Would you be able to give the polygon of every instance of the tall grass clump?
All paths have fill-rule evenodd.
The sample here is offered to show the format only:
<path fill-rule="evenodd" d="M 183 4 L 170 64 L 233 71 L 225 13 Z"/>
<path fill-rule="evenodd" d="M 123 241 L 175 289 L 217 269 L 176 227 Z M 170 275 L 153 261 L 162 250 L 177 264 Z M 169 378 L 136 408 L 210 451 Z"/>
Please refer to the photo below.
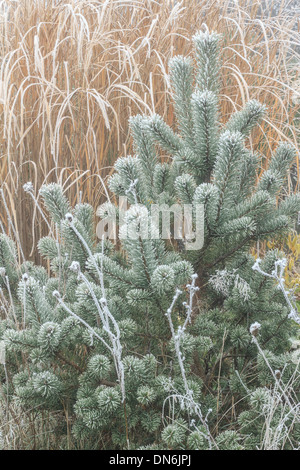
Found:
<path fill-rule="evenodd" d="M 267 105 L 268 116 L 250 140 L 251 148 L 265 154 L 265 165 L 284 134 L 290 142 L 297 146 L 297 137 L 292 120 L 299 107 L 298 100 L 299 92 L 295 86 L 299 39 L 295 27 L 297 19 L 283 4 L 267 2 L 264 9 L 260 2 L 241 0 L 237 2 L 203 0 L 123 1 L 117 0 L 95 1 L 36 1 L 16 2 L 0 1 L 0 58 L 0 121 L 1 151 L 0 184 L 3 189 L 0 200 L 2 229 L 14 236 L 26 255 L 38 258 L 33 252 L 34 243 L 48 231 L 42 217 L 34 208 L 33 200 L 27 196 L 24 202 L 23 184 L 32 180 L 35 198 L 39 198 L 38 188 L 44 183 L 54 182 L 62 183 L 73 203 L 85 200 L 96 206 L 104 193 L 105 180 L 117 156 L 132 152 L 128 129 L 128 118 L 136 113 L 147 114 L 160 113 L 170 126 L 174 124 L 174 115 L 170 97 L 170 84 L 167 77 L 168 61 L 175 54 L 189 55 L 191 51 L 191 36 L 200 28 L 213 30 L 223 34 L 222 53 L 224 60 L 221 72 L 221 109 L 224 122 L 232 112 L 240 109 L 251 97 Z"/>

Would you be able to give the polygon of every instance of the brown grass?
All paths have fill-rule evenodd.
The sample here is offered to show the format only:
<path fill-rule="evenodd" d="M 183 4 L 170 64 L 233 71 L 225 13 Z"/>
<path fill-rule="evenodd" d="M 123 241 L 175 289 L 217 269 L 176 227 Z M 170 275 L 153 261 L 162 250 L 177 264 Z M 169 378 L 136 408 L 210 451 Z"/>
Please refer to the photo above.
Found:
<path fill-rule="evenodd" d="M 296 18 L 280 11 L 278 16 L 260 15 L 259 2 L 243 0 L 236 1 L 234 9 L 228 7 L 231 2 L 220 0 L 162 0 L 50 1 L 0 1 L 0 53 L 2 65 L 0 71 L 0 180 L 15 229 L 18 233 L 26 256 L 30 254 L 38 238 L 45 233 L 45 227 L 33 209 L 32 199 L 23 192 L 22 185 L 29 180 L 33 182 L 37 193 L 42 182 L 61 181 L 73 199 L 80 197 L 97 206 L 104 192 L 105 180 L 116 157 L 132 151 L 127 122 L 130 115 L 155 111 L 164 116 L 169 124 L 174 124 L 167 73 L 168 59 L 177 54 L 189 55 L 191 51 L 191 37 L 196 31 L 207 27 L 224 34 L 223 53 L 225 60 L 222 70 L 222 113 L 225 119 L 251 97 L 266 103 L 269 109 L 268 118 L 252 137 L 250 144 L 265 153 L 268 159 L 278 140 L 287 138 L 297 144 L 297 137 L 293 119 L 299 105 L 293 104 L 293 80 L 296 76 L 297 57 L 295 50 L 299 41 Z M 1 200 L 1 223 L 10 230 L 5 211 Z"/>

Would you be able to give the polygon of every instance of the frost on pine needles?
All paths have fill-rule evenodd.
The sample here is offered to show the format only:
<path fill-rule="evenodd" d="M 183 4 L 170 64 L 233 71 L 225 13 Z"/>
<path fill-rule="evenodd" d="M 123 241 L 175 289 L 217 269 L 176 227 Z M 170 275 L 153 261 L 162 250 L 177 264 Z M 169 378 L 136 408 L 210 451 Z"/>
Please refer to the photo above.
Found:
<path fill-rule="evenodd" d="M 0 234 L 0 345 L 5 344 L 5 364 L 0 356 L 1 395 L 5 407 L 16 404 L 29 414 L 34 410 L 35 416 L 63 416 L 64 424 L 55 428 L 64 448 L 73 438 L 75 447 L 118 449 L 250 449 L 278 447 L 290 449 L 299 447 L 298 406 L 300 385 L 295 353 L 290 340 L 299 336 L 299 318 L 293 298 L 283 284 L 284 264 L 277 251 L 267 251 L 261 263 L 249 254 L 253 244 L 287 233 L 300 209 L 300 195 L 286 196 L 282 190 L 296 150 L 285 142 L 279 144 L 265 170 L 265 160 L 251 148 L 251 133 L 268 112 L 263 105 L 252 100 L 224 121 L 220 115 L 220 68 L 222 64 L 222 39 L 217 33 L 201 32 L 193 37 L 195 58 L 173 57 L 169 66 L 176 125 L 172 129 L 159 115 L 131 117 L 130 124 L 133 141 L 133 155 L 118 158 L 107 184 L 114 196 L 96 212 L 103 224 L 94 228 L 94 208 L 81 200 L 73 208 L 60 184 L 44 184 L 37 194 L 31 182 L 24 185 L 25 195 L 42 215 L 50 233 L 38 242 L 38 249 L 45 262 L 41 267 L 25 260 L 12 218 L 7 214 L 9 225 L 16 244 L 6 234 Z M 197 222 L 199 204 L 203 209 L 203 246 L 191 249 L 183 242 L 189 235 L 183 226 L 183 238 L 171 226 L 168 239 L 160 234 L 167 218 L 174 222 L 174 206 L 182 208 L 188 204 Z M 148 225 L 145 233 L 141 229 L 153 205 L 163 207 L 159 214 L 157 226 Z M 118 240 L 103 239 L 99 227 L 114 221 L 111 233 L 119 236 Z M 117 197 L 128 199 L 128 207 L 113 205 Z M 1 195 L 6 213 L 7 205 L 2 191 Z M 262 438 L 262 429 L 268 429 L 268 435 Z"/>

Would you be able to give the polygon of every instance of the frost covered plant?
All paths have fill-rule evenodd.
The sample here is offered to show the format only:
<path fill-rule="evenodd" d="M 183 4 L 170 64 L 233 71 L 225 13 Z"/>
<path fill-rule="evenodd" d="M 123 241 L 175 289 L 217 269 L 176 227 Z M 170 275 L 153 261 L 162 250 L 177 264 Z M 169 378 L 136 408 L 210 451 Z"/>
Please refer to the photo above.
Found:
<path fill-rule="evenodd" d="M 233 272 L 229 272 L 225 269 L 223 270 L 217 270 L 215 274 L 210 277 L 209 282 L 213 287 L 214 289 L 225 297 L 227 297 L 230 293 L 230 287 L 232 287 L 235 277 L 235 273 Z"/>
<path fill-rule="evenodd" d="M 265 363 L 274 381 L 274 385 L 271 390 L 267 389 L 260 392 L 265 394 L 265 405 L 260 409 L 265 418 L 265 434 L 262 444 L 263 448 L 278 450 L 284 448 L 284 444 L 289 440 L 289 436 L 294 428 L 300 428 L 300 405 L 298 392 L 299 392 L 299 373 L 300 359 L 291 353 L 286 358 L 286 362 L 282 361 L 281 369 L 274 369 L 268 357 L 268 353 L 263 350 L 259 341 L 259 333 L 262 327 L 261 323 L 255 322 L 250 327 L 250 332 L 252 336 L 252 341 L 256 346 L 260 356 Z M 300 318 L 295 304 L 291 298 L 292 293 L 285 288 L 284 271 L 287 264 L 285 259 L 277 259 L 274 264 L 275 268 L 269 273 L 264 271 L 261 267 L 261 260 L 258 258 L 251 269 L 261 274 L 276 281 L 277 288 L 281 291 L 286 302 L 290 310 L 288 317 L 296 323 L 300 324 Z M 287 382 L 283 380 L 285 372 L 289 367 L 292 371 Z M 293 449 L 299 449 L 299 442 L 291 445 Z M 293 370 L 291 363 L 296 365 Z M 276 424 L 274 427 L 274 420 Z M 278 422 L 276 421 L 277 416 Z"/>
<path fill-rule="evenodd" d="M 194 295 L 200 289 L 195 284 L 198 274 L 192 274 L 192 282 L 186 286 L 189 293 L 189 303 L 185 302 L 183 304 L 186 311 L 186 317 L 183 324 L 178 326 L 177 331 L 175 331 L 171 315 L 173 307 L 182 293 L 178 288 L 174 296 L 171 304 L 167 311 L 166 316 L 167 316 L 173 340 L 177 359 L 180 369 L 181 376 L 183 381 L 185 394 L 181 394 L 175 390 L 171 395 L 167 397 L 166 401 L 172 399 L 180 402 L 180 408 L 188 412 L 191 417 L 196 416 L 205 430 L 205 432 L 199 431 L 201 430 L 195 426 L 195 419 L 192 420 L 190 426 L 196 427 L 199 434 L 207 440 L 210 451 L 213 445 L 213 438 L 210 432 L 207 422 L 207 417 L 203 416 L 201 407 L 201 403 L 194 398 L 194 393 L 189 384 L 187 379 L 187 375 L 184 364 L 185 358 L 181 350 L 181 343 L 184 337 L 187 326 L 191 323 L 191 319 Z"/>
<path fill-rule="evenodd" d="M 262 261 L 258 258 L 253 266 L 253 270 L 258 272 L 263 275 L 271 278 L 275 280 L 277 284 L 278 289 L 280 289 L 283 294 L 287 304 L 290 310 L 289 317 L 299 324 L 300 324 L 300 316 L 298 310 L 291 292 L 286 289 L 285 285 L 284 272 L 287 265 L 287 261 L 285 258 L 276 260 L 274 264 L 275 264 L 275 268 L 270 274 L 263 271 L 260 265 Z"/>
<path fill-rule="evenodd" d="M 251 324 L 250 329 L 249 329 L 251 334 L 254 338 L 258 335 L 259 331 L 261 328 L 261 324 L 258 322 L 254 322 L 256 323 Z"/>
<path fill-rule="evenodd" d="M 263 360 L 273 380 L 273 385 L 270 387 L 259 388 L 250 393 L 250 402 L 253 408 L 253 412 L 257 414 L 256 420 L 262 427 L 262 436 L 260 448 L 266 450 L 277 450 L 285 448 L 287 441 L 293 450 L 298 450 L 299 446 L 299 438 L 296 431 L 296 442 L 293 438 L 293 431 L 299 430 L 300 422 L 299 381 L 299 371 L 300 361 L 298 360 L 295 367 L 292 369 L 289 363 L 294 362 L 290 357 L 286 357 L 286 362 L 282 361 L 281 369 L 274 369 L 271 364 L 267 353 L 261 348 L 259 340 L 259 333 L 261 326 L 257 321 L 250 326 L 250 332 L 252 336 L 252 341 L 256 346 L 261 359 Z M 287 371 L 285 370 L 290 368 L 290 373 L 287 381 L 285 376 Z M 246 416 L 245 411 L 241 416 Z"/>
<path fill-rule="evenodd" d="M 225 297 L 229 297 L 232 287 L 235 287 L 238 291 L 241 297 L 244 301 L 248 301 L 250 298 L 251 289 L 248 283 L 244 279 L 243 280 L 237 272 L 236 274 L 236 269 L 231 272 L 225 269 L 223 270 L 217 270 L 215 274 L 210 277 L 209 282 L 211 284 L 215 291 L 221 294 Z"/>
<path fill-rule="evenodd" d="M 43 185 L 36 198 L 31 185 L 26 186 L 27 194 L 43 213 L 50 215 L 49 234 L 38 242 L 38 249 L 48 268 L 19 259 L 15 244 L 6 234 L 0 234 L 0 304 L 0 341 L 4 341 L 9 380 L 0 366 L 0 377 L 4 396 L 9 404 L 16 403 L 29 412 L 66 414 L 66 423 L 55 431 L 64 443 L 70 429 L 75 443 L 86 448 L 143 449 L 185 448 L 190 449 L 255 449 L 261 441 L 260 427 L 251 425 L 257 416 L 255 403 L 247 398 L 257 390 L 268 386 L 274 379 L 248 328 L 259 322 L 259 344 L 272 369 L 281 372 L 282 390 L 289 386 L 293 376 L 294 402 L 299 394 L 299 380 L 294 374 L 295 365 L 290 350 L 290 338 L 296 336 L 297 325 L 289 315 L 284 294 L 275 284 L 271 273 L 279 253 L 270 251 L 261 262 L 261 272 L 253 272 L 254 258 L 248 254 L 252 242 L 267 240 L 288 230 L 300 208 L 299 195 L 281 197 L 284 181 L 295 156 L 295 148 L 282 142 L 257 183 L 256 172 L 262 165 L 259 156 L 250 150 L 251 132 L 264 117 L 265 107 L 253 99 L 221 125 L 219 102 L 220 36 L 206 32 L 194 36 L 195 64 L 188 58 L 174 57 L 170 64 L 170 75 L 178 127 L 174 130 L 157 115 L 131 117 L 134 155 L 117 159 L 108 185 L 115 196 L 127 196 L 130 206 L 117 216 L 121 234 L 128 233 L 132 224 L 138 227 L 152 204 L 178 205 L 191 204 L 195 212 L 198 203 L 204 207 L 204 246 L 198 250 L 186 250 L 176 238 L 169 242 L 157 237 L 119 237 L 118 245 L 95 237 L 93 207 L 81 201 L 73 207 L 58 184 Z M 284 448 L 295 446 L 299 430 L 291 424 L 291 432 Z M 113 205 L 107 203 L 98 214 L 106 220 L 114 214 Z"/>

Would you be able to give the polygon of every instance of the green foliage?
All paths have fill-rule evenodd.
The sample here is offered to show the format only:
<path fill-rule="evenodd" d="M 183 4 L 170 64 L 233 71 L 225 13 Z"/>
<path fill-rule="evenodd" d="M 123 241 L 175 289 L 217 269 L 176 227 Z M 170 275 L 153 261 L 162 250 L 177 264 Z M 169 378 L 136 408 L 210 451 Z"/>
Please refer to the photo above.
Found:
<path fill-rule="evenodd" d="M 152 203 L 183 204 L 204 204 L 205 241 L 201 250 L 187 251 L 180 243 L 139 237 L 121 240 L 121 250 L 117 250 L 110 242 L 95 243 L 92 209 L 88 204 L 79 204 L 72 208 L 58 185 L 50 184 L 42 187 L 41 196 L 52 222 L 53 233 L 39 241 L 38 249 L 49 263 L 49 271 L 29 263 L 18 265 L 15 244 L 5 235 L 0 236 L 0 280 L 4 312 L 1 316 L 0 339 L 5 343 L 10 382 L 6 382 L 4 371 L 0 372 L 6 395 L 28 409 L 66 411 L 74 438 L 92 448 L 149 448 L 224 449 L 237 450 L 261 445 L 261 430 L 266 420 L 265 411 L 270 402 L 279 404 L 269 429 L 275 431 L 285 410 L 284 398 L 273 395 L 274 377 L 252 340 L 249 328 L 252 322 L 260 321 L 259 341 L 271 366 L 284 372 L 280 380 L 287 385 L 294 376 L 296 396 L 299 391 L 299 380 L 295 380 L 293 356 L 290 352 L 290 338 L 298 332 L 289 318 L 285 300 L 271 279 L 253 271 L 254 258 L 248 254 L 251 243 L 269 239 L 289 229 L 300 206 L 299 196 L 285 197 L 281 189 L 296 152 L 290 146 L 282 142 L 256 186 L 256 173 L 260 167 L 260 158 L 246 147 L 245 139 L 264 116 L 265 108 L 254 100 L 231 117 L 224 128 L 219 121 L 219 100 L 220 38 L 216 34 L 200 33 L 194 37 L 197 69 L 195 74 L 191 59 L 176 57 L 169 64 L 179 133 L 167 125 L 160 116 L 135 116 L 130 121 L 135 155 L 118 159 L 108 185 L 116 196 L 127 195 L 132 206 L 126 211 L 124 231 L 138 223 L 144 215 L 133 203 L 138 202 L 149 208 Z M 189 322 L 185 325 L 189 299 L 185 289 L 195 271 L 198 275 L 200 289 L 195 296 Z M 182 291 L 175 299 L 170 315 L 175 332 L 187 329 L 176 344 L 166 315 L 178 288 Z M 269 251 L 262 264 L 263 269 L 270 273 L 280 252 Z M 289 448 L 296 443 L 297 434 L 285 439 L 283 435 L 276 440 L 277 447 Z M 113 215 L 114 206 L 107 204 L 101 213 L 104 218 Z M 160 151 L 171 156 L 166 163 L 160 163 Z M 292 431 L 294 423 L 292 414 L 288 422 Z M 229 423 L 229 416 L 239 416 Z M 234 413 L 228 412 L 236 402 Z"/>

